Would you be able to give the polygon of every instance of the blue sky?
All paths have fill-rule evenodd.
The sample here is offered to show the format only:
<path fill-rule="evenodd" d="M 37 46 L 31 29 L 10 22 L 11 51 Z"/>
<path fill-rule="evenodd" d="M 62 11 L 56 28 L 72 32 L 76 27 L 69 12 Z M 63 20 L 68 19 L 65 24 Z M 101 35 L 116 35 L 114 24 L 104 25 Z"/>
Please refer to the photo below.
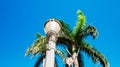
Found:
<path fill-rule="evenodd" d="M 107 58 L 109 62 L 111 67 L 120 67 L 119 61 L 120 59 L 120 52 L 119 54 L 120 48 L 119 41 L 120 36 L 120 32 L 119 28 L 120 28 L 119 24 L 120 10 L 120 1 L 118 0 L 42 0 L 44 1 L 36 0 L 0 0 L 0 67 L 33 67 L 36 60 L 38 56 L 32 59 L 30 59 L 30 56 L 26 57 L 24 57 L 24 54 L 26 50 L 33 42 L 36 38 L 35 35 L 38 31 L 39 32 L 43 35 L 45 35 L 43 28 L 45 22 L 50 18 L 56 18 L 64 20 L 67 23 L 71 25 L 71 27 L 74 27 L 77 20 L 77 16 L 76 11 L 79 9 L 81 9 L 84 13 L 86 16 L 87 20 L 87 24 L 90 24 L 95 25 L 99 32 L 99 35 L 96 40 L 93 40 L 92 37 L 88 37 L 86 40 L 99 51 Z M 85 67 L 91 67 L 93 66 L 100 67 L 100 65 L 94 65 L 91 60 L 92 59 L 88 58 L 84 53 L 85 58 L 84 56 Z"/>

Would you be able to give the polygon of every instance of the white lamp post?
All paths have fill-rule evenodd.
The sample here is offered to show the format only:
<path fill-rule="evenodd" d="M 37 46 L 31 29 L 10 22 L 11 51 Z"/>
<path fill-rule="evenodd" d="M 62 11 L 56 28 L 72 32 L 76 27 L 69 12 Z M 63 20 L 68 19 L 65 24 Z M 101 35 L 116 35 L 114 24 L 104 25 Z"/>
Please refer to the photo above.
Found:
<path fill-rule="evenodd" d="M 44 28 L 45 32 L 47 35 L 47 39 L 46 52 L 46 58 L 45 67 L 54 67 L 55 58 L 54 60 L 55 56 L 55 50 L 57 38 L 59 34 L 61 29 L 61 25 L 59 21 L 53 18 L 54 19 L 51 19 L 45 23 Z"/>

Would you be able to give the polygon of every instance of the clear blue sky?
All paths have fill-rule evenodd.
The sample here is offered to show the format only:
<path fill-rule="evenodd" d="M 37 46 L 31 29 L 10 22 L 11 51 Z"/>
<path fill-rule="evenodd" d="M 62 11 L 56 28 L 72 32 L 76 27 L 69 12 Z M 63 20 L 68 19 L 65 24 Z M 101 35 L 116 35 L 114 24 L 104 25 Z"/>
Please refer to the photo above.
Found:
<path fill-rule="evenodd" d="M 73 28 L 76 22 L 77 18 L 76 10 L 80 9 L 83 11 L 87 18 L 87 24 L 90 24 L 95 25 L 99 32 L 99 35 L 97 39 L 95 40 L 94 40 L 90 37 L 88 37 L 87 41 L 98 50 L 103 54 L 105 55 L 109 62 L 111 67 L 120 67 L 120 51 L 120 38 L 120 24 L 119 20 L 120 16 L 120 1 L 118 0 L 0 0 L 0 67 L 33 67 L 34 64 L 37 58 L 37 55 L 35 58 L 31 59 L 30 60 L 30 56 L 26 57 L 24 57 L 24 54 L 27 48 L 33 43 L 34 39 L 36 39 L 35 35 L 38 31 L 39 32 L 43 35 L 45 35 L 43 28 L 45 22 L 50 18 L 56 18 L 64 20 L 67 23 L 71 25 Z M 85 57 L 84 58 L 85 66 L 88 67 L 94 67 L 94 65 L 90 59 L 84 54 Z M 96 67 L 101 67 L 98 65 L 96 65 Z"/>

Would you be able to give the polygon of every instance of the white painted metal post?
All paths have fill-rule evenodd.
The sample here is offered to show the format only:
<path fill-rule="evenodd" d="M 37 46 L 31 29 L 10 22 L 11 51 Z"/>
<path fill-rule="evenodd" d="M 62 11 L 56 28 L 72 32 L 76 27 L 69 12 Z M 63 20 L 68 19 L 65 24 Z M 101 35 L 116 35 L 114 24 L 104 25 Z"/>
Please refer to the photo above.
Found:
<path fill-rule="evenodd" d="M 48 41 L 46 53 L 46 60 L 45 67 L 54 67 L 55 59 L 54 60 L 55 56 L 55 52 L 56 42 L 56 38 L 54 34 L 50 36 Z"/>
<path fill-rule="evenodd" d="M 55 52 L 56 42 L 59 34 L 61 30 L 61 25 L 59 21 L 53 18 L 54 19 L 51 19 L 45 23 L 44 28 L 45 32 L 47 35 L 47 39 L 46 52 L 46 58 L 45 67 L 54 67 L 55 59 L 54 60 L 55 56 Z"/>

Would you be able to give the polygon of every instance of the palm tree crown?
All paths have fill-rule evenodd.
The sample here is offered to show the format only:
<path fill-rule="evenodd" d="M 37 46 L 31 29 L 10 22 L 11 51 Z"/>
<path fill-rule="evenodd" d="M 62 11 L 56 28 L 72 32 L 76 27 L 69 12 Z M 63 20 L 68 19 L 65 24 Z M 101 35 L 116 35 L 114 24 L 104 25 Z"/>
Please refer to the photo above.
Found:
<path fill-rule="evenodd" d="M 78 10 L 78 17 L 76 25 L 74 29 L 72 30 L 68 24 L 64 23 L 64 21 L 60 20 L 58 21 L 60 21 L 62 26 L 62 30 L 60 34 L 56 43 L 58 44 L 56 45 L 61 44 L 65 45 L 69 48 L 65 48 L 68 50 L 66 50 L 68 53 L 67 57 L 64 54 L 61 50 L 56 49 L 56 53 L 60 55 L 63 59 L 64 61 L 68 56 L 69 57 L 74 56 L 75 53 L 76 55 L 76 57 L 78 61 L 78 66 L 76 67 L 84 67 L 83 58 L 82 60 L 82 55 L 81 51 L 85 52 L 85 53 L 91 57 L 94 63 L 99 62 L 100 62 L 100 64 L 104 67 L 108 67 L 108 63 L 105 57 L 99 52 L 83 39 L 88 36 L 92 36 L 94 40 L 96 37 L 98 32 L 97 31 L 95 27 L 91 25 L 86 25 L 86 18 L 81 10 Z M 31 53 L 32 53 L 32 57 L 35 57 L 33 56 L 39 53 L 43 53 L 42 54 L 38 60 L 35 65 L 35 67 L 39 67 L 37 66 L 41 63 L 38 63 L 45 58 L 46 44 L 46 36 L 42 36 L 42 35 L 38 33 L 37 36 L 37 40 L 35 40 L 33 44 L 28 48 L 25 54 L 25 56 L 26 56 Z M 74 66 L 75 67 L 76 62 L 73 64 Z"/>

